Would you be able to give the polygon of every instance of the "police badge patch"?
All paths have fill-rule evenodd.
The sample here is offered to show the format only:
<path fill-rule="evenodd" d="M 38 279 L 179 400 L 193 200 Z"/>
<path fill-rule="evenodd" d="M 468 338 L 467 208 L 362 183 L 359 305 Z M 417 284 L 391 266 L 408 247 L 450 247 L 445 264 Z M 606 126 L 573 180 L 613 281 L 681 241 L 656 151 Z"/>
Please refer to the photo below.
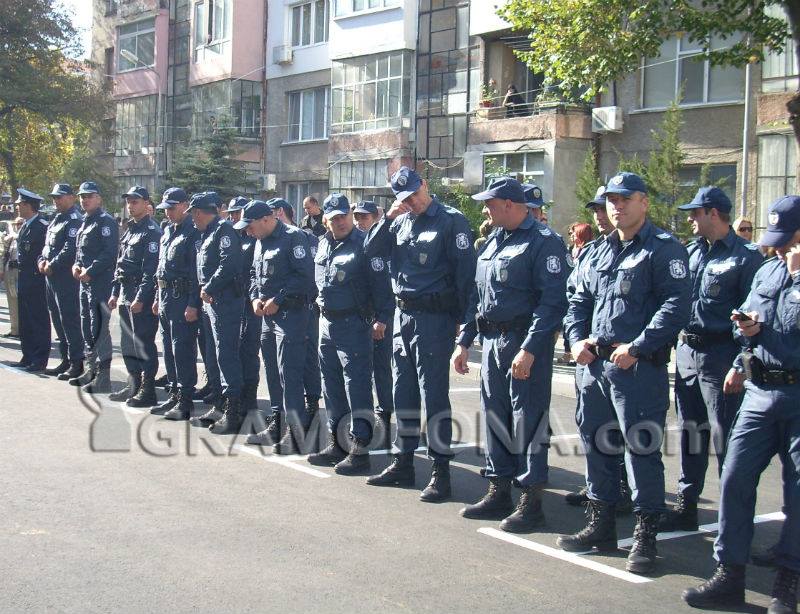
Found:
<path fill-rule="evenodd" d="M 102 228 L 101 232 L 102 236 L 107 237 L 111 235 L 111 228 L 107 226 L 106 226 Z"/>
<path fill-rule="evenodd" d="M 547 271 L 553 274 L 557 274 L 561 272 L 561 262 L 557 255 L 552 255 L 547 258 L 546 263 Z"/>
<path fill-rule="evenodd" d="M 70 238 L 74 238 L 76 237 L 78 233 L 78 229 L 76 228 L 72 228 L 68 230 L 68 235 Z"/>
<path fill-rule="evenodd" d="M 310 245 L 311 257 L 315 259 L 318 249 L 317 247 L 312 245 L 311 247 Z"/>
<path fill-rule="evenodd" d="M 458 249 L 463 250 L 468 249 L 469 245 L 469 240 L 466 233 L 458 233 L 456 236 L 456 244 Z"/>
<path fill-rule="evenodd" d="M 401 187 L 405 187 L 407 184 L 407 178 L 405 175 L 401 175 L 401 176 L 397 178 L 396 183 Z"/>
<path fill-rule="evenodd" d="M 336 277 L 339 282 L 345 281 L 344 280 L 346 276 L 346 272 L 344 270 L 340 269 L 336 272 Z"/>
<path fill-rule="evenodd" d="M 773 212 L 768 214 L 768 222 L 769 224 L 774 226 L 778 224 L 780 218 L 778 213 L 777 212 Z"/>
<path fill-rule="evenodd" d="M 296 245 L 293 250 L 293 254 L 296 259 L 301 259 L 305 257 L 306 253 L 304 247 L 301 245 Z"/>
<path fill-rule="evenodd" d="M 427 262 L 428 254 L 426 253 L 420 253 L 419 256 L 419 262 L 420 264 L 424 264 Z"/>
<path fill-rule="evenodd" d="M 533 198 L 538 199 L 542 197 L 542 193 L 540 189 L 538 188 L 534 188 L 533 193 L 532 191 Z"/>
<path fill-rule="evenodd" d="M 623 183 L 624 179 L 622 175 L 618 175 L 614 177 L 613 177 L 610 182 L 615 185 L 619 185 Z"/>
<path fill-rule="evenodd" d="M 627 295 L 630 291 L 632 284 L 630 280 L 622 280 L 620 283 L 620 289 L 622 294 Z"/>
<path fill-rule="evenodd" d="M 150 242 L 149 245 L 149 249 L 150 253 L 157 253 L 158 251 L 158 243 L 156 242 Z"/>
<path fill-rule="evenodd" d="M 371 258 L 371 266 L 374 271 L 379 272 L 384 269 L 384 263 L 382 258 L 376 257 Z"/>
<path fill-rule="evenodd" d="M 220 244 L 222 248 L 229 248 L 231 244 L 231 242 L 230 237 L 226 236 L 223 236 L 220 240 Z"/>
<path fill-rule="evenodd" d="M 686 268 L 684 264 L 681 260 L 675 259 L 670 262 L 669 267 L 671 276 L 675 279 L 682 279 L 686 277 Z"/>

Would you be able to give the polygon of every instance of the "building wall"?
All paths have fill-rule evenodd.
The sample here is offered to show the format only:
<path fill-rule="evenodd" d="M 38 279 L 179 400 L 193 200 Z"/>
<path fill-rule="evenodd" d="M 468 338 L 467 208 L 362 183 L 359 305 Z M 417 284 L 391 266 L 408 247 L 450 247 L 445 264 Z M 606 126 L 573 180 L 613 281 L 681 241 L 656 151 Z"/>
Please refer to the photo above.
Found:
<path fill-rule="evenodd" d="M 400 5 L 387 8 L 337 17 L 332 17 L 330 24 L 330 39 L 329 43 L 330 57 L 334 59 L 360 56 L 402 49 L 417 49 L 417 17 L 416 2 L 412 0 L 404 0 Z"/>

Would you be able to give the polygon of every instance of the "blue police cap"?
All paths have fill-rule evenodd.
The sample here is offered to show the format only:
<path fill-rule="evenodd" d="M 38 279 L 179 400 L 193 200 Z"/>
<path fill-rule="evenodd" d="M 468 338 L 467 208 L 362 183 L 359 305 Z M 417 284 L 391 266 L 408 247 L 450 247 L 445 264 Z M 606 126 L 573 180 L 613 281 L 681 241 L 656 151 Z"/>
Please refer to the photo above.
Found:
<path fill-rule="evenodd" d="M 245 207 L 242 215 L 242 219 L 234 224 L 234 228 L 238 230 L 244 229 L 255 220 L 268 216 L 273 216 L 273 209 L 265 202 L 261 200 L 251 200 Z"/>
<path fill-rule="evenodd" d="M 620 194 L 627 197 L 632 195 L 635 192 L 647 193 L 647 187 L 643 179 L 637 174 L 629 172 L 620 172 L 609 180 L 603 194 L 605 197 L 609 194 Z"/>
<path fill-rule="evenodd" d="M 796 231 L 800 230 L 800 196 L 794 195 L 788 195 L 779 199 L 770 205 L 768 209 L 768 222 L 766 231 L 762 236 L 760 242 L 761 246 L 782 247 L 791 241 Z"/>
<path fill-rule="evenodd" d="M 267 205 L 274 211 L 282 209 L 289 220 L 294 220 L 294 208 L 285 199 L 279 198 L 273 198 L 267 201 Z"/>
<path fill-rule="evenodd" d="M 55 197 L 66 195 L 70 195 L 74 194 L 73 188 L 69 184 L 63 183 L 55 183 L 51 191 L 50 196 Z"/>
<path fill-rule="evenodd" d="M 542 208 L 545 204 L 541 188 L 535 184 L 523 184 L 522 186 L 524 193 L 525 200 L 524 201 L 529 208 Z"/>
<path fill-rule="evenodd" d="M 353 210 L 355 213 L 378 214 L 378 207 L 376 203 L 372 201 L 361 201 L 356 204 Z"/>
<path fill-rule="evenodd" d="M 246 198 L 241 196 L 236 196 L 229 201 L 227 209 L 228 213 L 243 210 L 250 201 Z"/>
<path fill-rule="evenodd" d="M 216 195 L 216 193 L 206 192 L 194 193 L 189 202 L 189 206 L 187 210 L 196 209 L 211 212 L 217 212 L 219 203 L 218 196 L 216 199 L 211 196 L 212 194 Z"/>
<path fill-rule="evenodd" d="M 23 188 L 17 188 L 18 197 L 14 203 L 20 203 L 24 202 L 36 204 L 40 204 L 45 199 L 36 193 Z"/>
<path fill-rule="evenodd" d="M 137 185 L 133 185 L 124 195 L 123 193 L 123 198 L 136 198 L 146 200 L 150 199 L 149 191 L 145 187 Z"/>
<path fill-rule="evenodd" d="M 182 202 L 187 202 L 188 198 L 186 193 L 183 189 L 176 187 L 170 187 L 163 194 L 161 203 L 155 208 L 162 210 L 171 208 L 175 205 Z"/>
<path fill-rule="evenodd" d="M 606 189 L 605 186 L 600 186 L 597 190 L 594 199 L 586 203 L 586 208 L 605 207 L 607 202 L 604 194 Z"/>
<path fill-rule="evenodd" d="M 404 166 L 393 174 L 390 181 L 391 187 L 397 200 L 401 202 L 418 190 L 422 185 L 422 179 L 416 171 Z"/>
<path fill-rule="evenodd" d="M 723 190 L 718 187 L 712 186 L 708 186 L 700 188 L 691 202 L 678 207 L 679 210 L 691 210 L 701 208 L 713 208 L 723 213 L 729 213 L 732 209 L 732 204 L 730 200 Z"/>
<path fill-rule="evenodd" d="M 80 184 L 77 194 L 79 195 L 100 194 L 101 192 L 99 186 L 93 181 L 87 181 Z"/>
<path fill-rule="evenodd" d="M 329 220 L 337 215 L 350 213 L 350 205 L 347 197 L 339 193 L 333 193 L 328 195 L 323 204 L 323 208 L 324 218 Z"/>
<path fill-rule="evenodd" d="M 510 177 L 500 177 L 491 182 L 488 189 L 472 196 L 472 199 L 479 201 L 485 201 L 493 198 L 506 199 L 516 203 L 525 203 L 525 196 L 522 186 L 517 180 Z"/>

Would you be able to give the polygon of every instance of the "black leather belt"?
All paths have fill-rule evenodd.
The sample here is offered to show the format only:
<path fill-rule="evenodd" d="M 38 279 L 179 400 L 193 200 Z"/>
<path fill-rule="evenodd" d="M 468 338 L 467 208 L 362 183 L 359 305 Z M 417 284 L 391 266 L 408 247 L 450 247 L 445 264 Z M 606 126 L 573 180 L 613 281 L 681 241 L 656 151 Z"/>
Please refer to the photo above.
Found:
<path fill-rule="evenodd" d="M 476 321 L 477 322 L 478 330 L 481 334 L 492 334 L 498 332 L 504 334 L 514 331 L 523 331 L 528 329 L 531 320 L 530 316 L 520 316 L 506 321 L 495 321 L 489 320 L 483 317 L 478 317 Z"/>
<path fill-rule="evenodd" d="M 671 350 L 671 346 L 665 346 L 650 354 L 643 354 L 639 356 L 639 359 L 654 363 L 656 365 L 666 365 L 669 361 Z M 591 347 L 591 351 L 599 358 L 607 361 L 611 361 L 611 356 L 617 347 L 611 345 L 595 345 Z"/>
<path fill-rule="evenodd" d="M 747 379 L 760 386 L 765 385 L 794 385 L 800 383 L 800 371 L 795 370 L 769 369 L 765 368 L 761 360 L 756 357 L 752 352 L 745 352 L 741 354 L 745 374 Z"/>
<path fill-rule="evenodd" d="M 346 318 L 360 313 L 358 309 L 354 308 L 337 310 L 331 309 L 327 309 L 323 307 L 321 309 L 321 313 L 325 318 L 329 320 Z"/>
<path fill-rule="evenodd" d="M 410 298 L 396 297 L 396 305 L 403 311 L 420 311 L 434 313 L 452 312 L 456 306 L 456 299 L 454 294 L 445 294 L 435 293 L 418 297 Z"/>
<path fill-rule="evenodd" d="M 286 296 L 284 300 L 281 305 L 281 308 L 291 309 L 303 307 L 307 305 L 308 301 L 306 297 L 296 296 Z"/>
<path fill-rule="evenodd" d="M 731 332 L 705 333 L 699 334 L 682 331 L 679 334 L 679 340 L 695 350 L 704 350 L 718 344 L 727 344 L 733 342 L 733 337 Z"/>

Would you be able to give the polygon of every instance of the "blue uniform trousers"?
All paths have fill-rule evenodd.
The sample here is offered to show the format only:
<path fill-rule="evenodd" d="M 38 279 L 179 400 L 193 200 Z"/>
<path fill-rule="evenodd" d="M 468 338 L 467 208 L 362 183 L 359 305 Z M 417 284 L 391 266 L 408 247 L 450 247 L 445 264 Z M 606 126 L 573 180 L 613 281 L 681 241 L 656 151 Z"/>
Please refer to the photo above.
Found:
<path fill-rule="evenodd" d="M 161 294 L 159 302 L 159 318 L 161 325 L 162 339 L 164 351 L 164 362 L 169 382 L 183 392 L 189 394 L 193 393 L 197 382 L 197 341 L 199 325 L 199 321 L 187 322 L 184 315 L 187 304 L 186 297 L 173 298 L 170 289 L 161 289 Z"/>
<path fill-rule="evenodd" d="M 323 317 L 320 321 L 319 362 L 322 372 L 323 394 L 330 432 L 336 435 L 339 442 L 343 441 L 338 432 L 340 420 L 349 414 L 351 421 L 349 435 L 365 444 L 369 441 L 371 429 L 371 418 L 373 411 L 373 399 L 370 379 L 366 376 L 371 372 L 371 356 L 372 350 L 371 327 L 358 315 L 329 320 Z"/>
<path fill-rule="evenodd" d="M 547 483 L 548 474 L 549 412 L 554 344 L 551 337 L 535 355 L 530 377 L 526 380 L 514 379 L 511 374 L 511 365 L 526 335 L 526 331 L 512 331 L 504 334 L 496 333 L 484 336 L 482 344 L 481 387 L 481 404 L 485 423 L 486 443 L 486 477 L 515 479 L 520 486 L 532 486 Z"/>
<path fill-rule="evenodd" d="M 27 272 L 20 271 L 18 278 L 19 332 L 23 361 L 36 366 L 46 365 L 49 358 L 51 338 L 50 319 L 47 307 L 46 290 L 44 276 Z"/>
<path fill-rule="evenodd" d="M 278 367 L 277 348 L 277 342 L 273 328 L 267 329 L 262 320 L 261 345 L 261 354 L 264 365 L 265 374 L 271 409 L 274 414 L 278 414 L 282 412 L 283 408 L 283 388 L 281 383 L 280 372 Z"/>
<path fill-rule="evenodd" d="M 243 385 L 248 386 L 257 386 L 259 382 L 259 355 L 262 318 L 255 315 L 249 298 L 245 296 L 241 324 L 239 354 L 241 366 Z"/>
<path fill-rule="evenodd" d="M 110 317 L 110 311 L 108 307 L 108 300 L 111 295 L 111 279 L 109 275 L 109 279 L 90 283 L 81 283 L 80 290 L 80 305 L 81 327 L 86 353 L 86 357 L 98 362 L 101 367 L 110 366 L 112 355 L 112 345 L 109 327 Z"/>
<path fill-rule="evenodd" d="M 306 348 L 306 359 L 303 378 L 304 390 L 307 398 L 312 398 L 318 400 L 322 395 L 322 377 L 318 352 L 320 324 L 320 316 L 318 308 L 314 303 L 309 306 L 309 319 L 307 331 Z"/>
<path fill-rule="evenodd" d="M 378 405 L 375 411 L 387 421 L 394 411 L 392 366 L 393 320 L 387 323 L 383 339 L 373 341 L 373 371 L 375 388 Z"/>
<path fill-rule="evenodd" d="M 397 425 L 394 447 L 401 453 L 412 453 L 419 445 L 422 407 L 425 409 L 427 424 L 428 456 L 433 459 L 449 459 L 452 455 L 450 447 L 452 437 L 451 408 L 449 397 L 449 362 L 455 343 L 456 319 L 448 313 L 408 312 L 398 309 L 395 313 L 393 340 L 394 399 Z"/>
<path fill-rule="evenodd" d="M 579 431 L 586 452 L 588 495 L 590 499 L 616 505 L 619 498 L 619 454 L 623 452 L 620 438 L 624 437 L 624 453 L 629 484 L 632 490 L 634 510 L 646 513 L 661 513 L 664 509 L 664 470 L 661 453 L 666 415 L 669 404 L 669 388 L 667 366 L 640 359 L 627 370 L 620 369 L 609 361 L 597 358 L 582 370 L 582 377 L 579 387 Z"/>
<path fill-rule="evenodd" d="M 158 318 L 152 313 L 151 304 L 145 304 L 143 310 L 135 314 L 130 311 L 129 305 L 120 304 L 119 309 L 121 334 L 120 349 L 127 372 L 131 374 L 142 374 L 146 376 L 155 376 L 158 369 L 158 356 L 155 339 L 158 328 Z"/>
<path fill-rule="evenodd" d="M 756 501 L 756 490 L 760 476 L 775 454 L 779 455 L 784 465 L 786 517 L 776 549 L 776 564 L 800 572 L 800 517 L 796 512 L 800 507 L 800 395 L 800 386 L 758 386 L 746 381 L 744 398 L 729 438 L 720 484 L 719 534 L 715 542 L 715 558 L 722 563 L 743 565 L 748 562 L 754 529 L 753 521 Z"/>
<path fill-rule="evenodd" d="M 59 341 L 59 349 L 62 359 L 67 359 L 73 363 L 80 362 L 84 356 L 84 344 L 80 327 L 79 302 L 79 282 L 69 275 L 60 273 L 58 276 L 50 276 L 46 278 L 47 294 L 47 304 L 52 322 Z"/>
<path fill-rule="evenodd" d="M 701 351 L 693 349 L 683 342 L 678 343 L 676 353 L 675 395 L 678 415 L 681 425 L 681 476 L 679 482 L 679 490 L 687 500 L 696 502 L 703 490 L 709 459 L 709 443 L 713 437 L 718 463 L 718 468 L 721 473 L 729 433 L 742 398 L 742 394 L 726 395 L 722 392 L 724 379 L 740 349 L 732 341 L 726 344 L 717 344 L 712 348 Z"/>
<path fill-rule="evenodd" d="M 242 379 L 241 364 L 239 360 L 239 338 L 242 308 L 242 298 L 235 296 L 232 289 L 226 289 L 214 296 L 213 304 L 203 303 L 203 311 L 206 328 L 206 367 L 213 389 L 226 397 L 239 397 L 241 393 Z"/>

